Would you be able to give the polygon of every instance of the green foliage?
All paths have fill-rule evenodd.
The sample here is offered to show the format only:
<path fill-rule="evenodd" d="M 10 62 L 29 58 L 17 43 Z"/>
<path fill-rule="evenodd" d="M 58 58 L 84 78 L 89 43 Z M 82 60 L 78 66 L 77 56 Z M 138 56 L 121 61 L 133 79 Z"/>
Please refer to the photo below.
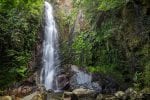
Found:
<path fill-rule="evenodd" d="M 78 11 L 75 7 L 69 14 L 66 14 L 66 11 L 61 9 L 57 9 L 56 14 L 57 19 L 56 20 L 59 26 L 60 31 L 62 32 L 62 36 L 60 37 L 65 38 L 67 37 L 65 36 L 68 32 L 69 34 L 69 30 L 70 31 L 72 26 L 74 25 L 74 20 L 75 22 Z M 64 33 L 65 35 L 63 35 Z"/>
<path fill-rule="evenodd" d="M 91 44 L 92 41 L 89 37 L 88 39 L 89 36 L 87 35 L 94 36 L 94 33 L 92 32 L 88 34 L 86 33 L 88 32 L 83 32 L 79 34 L 75 39 L 72 45 L 72 47 L 74 51 L 75 56 L 74 61 L 76 64 L 84 66 L 91 63 L 92 55 L 91 51 L 92 47 L 92 42 Z"/>
<path fill-rule="evenodd" d="M 12 83 L 12 82 L 19 81 L 26 77 L 27 76 L 28 68 L 28 63 L 31 59 L 32 55 L 31 53 L 34 49 L 35 44 L 37 39 L 37 35 L 40 29 L 40 25 L 42 16 L 43 2 L 43 0 L 1 0 L 0 3 L 0 53 L 1 51 L 0 56 L 0 83 L 1 88 L 6 86 Z"/>
<path fill-rule="evenodd" d="M 27 69 L 25 66 L 21 66 L 20 68 L 17 68 L 16 72 L 17 70 L 17 75 L 18 73 L 21 77 L 25 77 Z"/>
<path fill-rule="evenodd" d="M 142 12 L 139 12 L 142 14 L 137 17 L 138 18 L 133 19 L 133 16 L 137 16 L 137 12 L 136 12 L 134 7 L 132 7 L 127 9 L 125 8 L 129 5 L 125 5 L 126 0 L 74 0 L 74 2 L 75 6 L 81 9 L 84 9 L 85 18 L 86 22 L 84 23 L 89 23 L 90 27 L 86 28 L 85 30 L 80 32 L 75 38 L 73 42 L 72 49 L 73 47 L 73 54 L 71 55 L 75 58 L 72 58 L 73 64 L 75 64 L 83 66 L 87 66 L 88 70 L 92 72 L 97 72 L 106 74 L 111 75 L 124 85 L 128 84 L 128 85 L 132 86 L 133 84 L 136 89 L 141 89 L 145 87 L 149 87 L 150 72 L 149 69 L 150 68 L 149 61 L 149 31 L 150 27 L 148 26 L 150 22 L 149 21 L 149 15 L 144 15 L 144 17 Z M 120 12 L 123 8 L 130 11 L 126 11 Z M 141 29 L 138 27 L 142 27 Z M 134 1 L 131 2 L 134 3 Z M 144 19 L 142 20 L 139 19 Z"/>
<path fill-rule="evenodd" d="M 105 11 L 116 8 L 117 7 L 118 7 L 122 6 L 125 2 L 125 0 L 99 0 L 100 2 L 99 8 L 97 9 Z"/>
<path fill-rule="evenodd" d="M 126 1 L 124 0 L 73 0 L 75 6 L 79 7 L 83 7 L 81 8 L 86 7 L 86 9 L 95 9 L 96 11 L 96 9 L 104 11 L 110 10 L 115 8 L 120 7 L 124 4 L 125 4 Z M 95 8 L 90 8 L 93 6 Z"/>
<path fill-rule="evenodd" d="M 134 82 L 133 84 L 134 84 L 135 89 L 140 90 L 138 89 L 142 89 L 143 77 L 143 73 L 141 72 L 137 73 L 139 72 L 136 72 L 133 78 Z"/>
<path fill-rule="evenodd" d="M 74 58 L 73 63 L 82 66 L 88 66 L 90 67 L 86 67 L 92 72 L 97 72 L 106 74 L 110 74 L 120 81 L 123 81 L 122 77 L 123 77 L 121 73 L 118 69 L 118 68 L 120 65 L 121 55 L 118 50 L 118 48 L 114 48 L 113 44 L 115 44 L 112 42 L 114 37 L 115 32 L 119 30 L 120 26 L 118 26 L 118 23 L 113 24 L 115 20 L 113 19 L 109 19 L 111 20 L 108 20 L 102 24 L 101 29 L 97 30 L 98 31 L 86 32 L 81 32 L 74 40 L 72 45 Z"/>
<path fill-rule="evenodd" d="M 144 82 L 146 87 L 150 87 L 150 61 L 146 64 L 144 72 L 144 78 L 143 76 Z"/>

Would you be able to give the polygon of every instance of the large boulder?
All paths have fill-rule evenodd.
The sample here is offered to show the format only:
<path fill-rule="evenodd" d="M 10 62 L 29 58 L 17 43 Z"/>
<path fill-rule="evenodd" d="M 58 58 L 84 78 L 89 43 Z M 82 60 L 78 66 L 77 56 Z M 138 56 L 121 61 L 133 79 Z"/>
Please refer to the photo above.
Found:
<path fill-rule="evenodd" d="M 96 93 L 96 91 L 88 89 L 80 88 L 78 89 L 76 89 L 72 91 L 73 93 L 79 97 L 87 97 L 85 96 L 91 97 L 95 97 Z"/>
<path fill-rule="evenodd" d="M 110 76 L 104 75 L 105 74 L 96 73 L 92 73 L 92 81 L 98 83 L 102 88 L 102 93 L 113 93 L 117 91 L 119 87 L 119 86 L 116 80 L 114 79 Z"/>
<path fill-rule="evenodd" d="M 136 96 L 139 95 L 133 88 L 129 88 L 125 91 L 126 97 L 126 98 L 134 100 L 138 97 Z"/>
<path fill-rule="evenodd" d="M 75 65 L 66 65 L 62 67 L 64 68 L 63 69 L 59 69 L 57 76 L 58 89 L 61 90 L 67 90 L 71 91 L 79 88 L 82 88 L 94 90 L 98 93 L 114 93 L 118 90 L 119 86 L 116 80 L 110 76 L 104 75 L 105 74 L 95 73 L 89 73 L 85 68 L 81 68 Z"/>
<path fill-rule="evenodd" d="M 56 92 L 54 93 L 47 93 L 46 96 L 46 100 L 62 100 L 63 94 L 63 92 Z"/>
<path fill-rule="evenodd" d="M 71 69 L 72 73 L 75 73 L 71 76 L 70 81 L 70 85 L 72 89 L 81 88 L 82 87 L 87 89 L 91 89 L 97 91 L 97 92 L 101 92 L 101 86 L 99 86 L 99 84 L 95 82 L 92 82 L 92 75 L 84 70 L 80 70 L 77 66 L 73 65 L 72 64 Z"/>
<path fill-rule="evenodd" d="M 115 96 L 112 95 L 104 95 L 104 94 L 102 95 L 102 94 L 99 94 L 97 97 L 96 100 L 120 100 L 120 99 L 116 98 Z M 122 100 L 122 99 L 121 100 Z"/>
<path fill-rule="evenodd" d="M 123 91 L 119 91 L 114 94 L 118 99 L 125 99 L 125 93 Z"/>
<path fill-rule="evenodd" d="M 65 69 L 60 69 L 58 72 L 57 79 L 56 77 L 57 81 L 57 85 L 59 90 L 70 90 L 70 91 L 75 89 L 82 88 L 90 89 L 94 90 L 98 92 L 101 92 L 101 86 L 96 82 L 92 82 L 92 74 L 88 73 L 85 69 L 81 69 L 75 65 L 69 65 L 68 67 L 68 65 L 63 68 Z"/>
<path fill-rule="evenodd" d="M 22 100 L 35 100 L 35 98 L 38 100 L 41 98 L 40 94 L 37 92 L 33 92 L 35 93 L 32 93 L 22 98 Z"/>
<path fill-rule="evenodd" d="M 33 93 L 24 97 L 21 99 L 19 100 L 62 100 L 63 94 L 63 92 L 54 92 L 56 93 L 52 92 L 45 92 L 47 91 L 41 92 L 37 91 Z"/>
<path fill-rule="evenodd" d="M 76 96 L 78 95 L 76 95 L 72 92 L 64 92 L 63 96 L 63 100 L 77 100 L 80 99 Z"/>
<path fill-rule="evenodd" d="M 58 86 L 57 86 L 59 90 L 68 90 L 70 88 L 69 79 L 67 75 L 65 74 L 60 74 L 62 75 L 58 75 L 57 80 Z"/>
<path fill-rule="evenodd" d="M 36 77 L 37 74 L 36 73 L 32 73 L 34 74 L 24 80 L 20 82 L 16 82 L 11 85 L 8 89 L 4 90 L 5 91 L 1 94 L 4 95 L 8 95 L 6 94 L 10 95 L 14 95 L 16 97 L 23 97 L 30 94 L 31 93 L 35 92 L 38 88 L 36 85 L 36 79 L 37 75 Z"/>
<path fill-rule="evenodd" d="M 64 92 L 63 96 L 63 100 L 95 100 L 97 95 L 97 92 L 93 90 L 81 88 L 77 88 L 79 89 L 76 89 L 71 92 Z"/>
<path fill-rule="evenodd" d="M 96 100 L 102 100 L 103 99 L 103 95 L 102 94 L 98 94 L 100 95 L 97 95 Z"/>
<path fill-rule="evenodd" d="M 13 95 L 17 97 L 23 97 L 31 93 L 36 90 L 37 87 L 35 86 L 20 86 L 20 87 L 12 89 L 11 91 L 10 89 L 6 92 L 10 95 Z"/>

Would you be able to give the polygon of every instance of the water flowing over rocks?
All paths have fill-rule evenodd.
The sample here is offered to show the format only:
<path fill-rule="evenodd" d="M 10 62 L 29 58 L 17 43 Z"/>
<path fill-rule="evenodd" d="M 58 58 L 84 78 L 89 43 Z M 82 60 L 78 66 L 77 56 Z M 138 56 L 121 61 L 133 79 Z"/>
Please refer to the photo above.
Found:
<path fill-rule="evenodd" d="M 62 67 L 65 69 L 61 69 L 59 72 L 58 77 L 57 75 L 58 79 L 58 86 L 60 90 L 72 90 L 80 88 L 82 88 L 94 90 L 99 93 L 113 93 L 118 90 L 119 86 L 118 84 L 112 77 L 100 74 L 95 73 L 91 73 L 87 72 L 87 70 L 82 68 L 81 70 L 80 67 L 79 67 L 75 65 L 66 65 Z"/>
<path fill-rule="evenodd" d="M 58 76 L 58 85 L 59 89 L 64 90 L 72 90 L 80 88 L 82 88 L 94 90 L 98 92 L 101 92 L 102 90 L 101 86 L 99 86 L 99 84 L 95 82 L 92 82 L 92 75 L 87 72 L 83 70 L 80 70 L 77 66 L 73 65 L 69 65 L 71 66 L 67 66 L 67 67 L 65 70 L 66 65 L 63 70 L 61 70 L 59 75 Z"/>
<path fill-rule="evenodd" d="M 70 84 L 72 89 L 81 88 L 82 87 L 83 88 L 95 90 L 98 92 L 101 92 L 101 87 L 99 86 L 100 85 L 94 82 L 92 82 L 92 75 L 83 70 L 83 71 L 78 68 L 77 66 L 73 65 L 71 67 L 71 71 L 75 74 L 71 77 L 70 82 Z"/>
<path fill-rule="evenodd" d="M 59 61 L 58 48 L 58 34 L 54 18 L 53 13 L 53 8 L 51 4 L 46 1 L 45 2 L 45 17 L 44 15 L 45 20 L 44 33 L 43 48 L 42 65 L 41 75 L 40 80 L 41 78 L 41 83 L 44 84 L 45 88 L 48 90 L 50 89 L 57 90 L 57 85 L 55 80 L 54 79 L 56 75 L 56 70 L 59 65 Z"/>

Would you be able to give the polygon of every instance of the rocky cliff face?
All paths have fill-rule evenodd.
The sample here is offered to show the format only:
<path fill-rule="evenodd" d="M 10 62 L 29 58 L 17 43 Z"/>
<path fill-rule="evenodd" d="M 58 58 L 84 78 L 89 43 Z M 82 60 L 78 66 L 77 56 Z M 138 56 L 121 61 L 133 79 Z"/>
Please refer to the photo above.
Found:
<path fill-rule="evenodd" d="M 60 39 L 64 40 L 62 41 L 68 40 L 70 31 L 70 27 L 71 27 L 69 22 L 69 18 L 71 15 L 73 8 L 72 0 L 56 0 L 55 3 L 54 9 L 55 13 L 55 16 L 59 31 L 60 37 Z"/>

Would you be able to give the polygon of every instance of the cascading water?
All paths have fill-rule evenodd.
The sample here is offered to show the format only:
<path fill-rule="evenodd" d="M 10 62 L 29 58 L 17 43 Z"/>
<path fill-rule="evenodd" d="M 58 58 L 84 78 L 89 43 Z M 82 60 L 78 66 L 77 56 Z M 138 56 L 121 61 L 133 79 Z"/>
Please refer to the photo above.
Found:
<path fill-rule="evenodd" d="M 56 27 L 55 22 L 53 15 L 53 9 L 51 5 L 50 3 L 49 5 L 49 3 L 45 1 L 45 23 L 44 32 L 43 49 L 43 55 L 42 59 L 43 63 L 43 67 L 41 73 L 41 79 L 42 85 L 43 83 L 46 89 L 47 90 L 51 89 L 53 90 L 57 90 L 56 84 L 56 80 L 54 80 L 54 79 L 56 75 L 56 69 L 58 65 L 59 60 L 58 59 L 58 35 Z"/>

